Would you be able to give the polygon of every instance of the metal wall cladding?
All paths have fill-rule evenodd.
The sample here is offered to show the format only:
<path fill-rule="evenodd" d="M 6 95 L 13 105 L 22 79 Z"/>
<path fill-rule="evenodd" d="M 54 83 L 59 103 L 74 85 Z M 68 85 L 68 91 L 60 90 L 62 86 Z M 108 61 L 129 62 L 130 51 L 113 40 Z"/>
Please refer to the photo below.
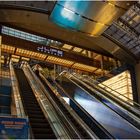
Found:
<path fill-rule="evenodd" d="M 58 1 L 55 6 L 49 18 L 51 21 L 63 27 L 74 30 L 82 32 L 90 35 L 97 36 L 98 36 L 104 32 L 112 23 L 112 22 L 116 20 L 125 13 L 125 11 L 129 8 L 132 3 L 130 2 L 120 1 L 122 2 L 105 1 L 107 2 L 99 1 Z"/>

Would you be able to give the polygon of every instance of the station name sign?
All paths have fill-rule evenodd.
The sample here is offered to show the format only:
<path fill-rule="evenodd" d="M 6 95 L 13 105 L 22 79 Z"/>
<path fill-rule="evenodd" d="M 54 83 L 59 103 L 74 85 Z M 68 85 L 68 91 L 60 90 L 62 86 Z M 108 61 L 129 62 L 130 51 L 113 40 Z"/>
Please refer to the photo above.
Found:
<path fill-rule="evenodd" d="M 61 50 L 57 50 L 59 49 L 52 48 L 45 46 L 39 46 L 38 48 L 37 46 L 37 51 L 44 53 L 46 53 L 51 55 L 60 56 L 58 57 L 63 57 L 63 51 Z"/>

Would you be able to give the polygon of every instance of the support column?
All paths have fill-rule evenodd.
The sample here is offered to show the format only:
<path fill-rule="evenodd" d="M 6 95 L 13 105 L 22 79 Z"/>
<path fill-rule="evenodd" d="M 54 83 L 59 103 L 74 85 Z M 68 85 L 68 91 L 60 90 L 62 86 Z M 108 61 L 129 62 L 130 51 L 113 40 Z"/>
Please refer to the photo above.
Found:
<path fill-rule="evenodd" d="M 138 95 L 138 101 L 140 104 L 140 61 L 137 65 L 136 63 L 135 69 L 136 77 L 136 82 Z"/>

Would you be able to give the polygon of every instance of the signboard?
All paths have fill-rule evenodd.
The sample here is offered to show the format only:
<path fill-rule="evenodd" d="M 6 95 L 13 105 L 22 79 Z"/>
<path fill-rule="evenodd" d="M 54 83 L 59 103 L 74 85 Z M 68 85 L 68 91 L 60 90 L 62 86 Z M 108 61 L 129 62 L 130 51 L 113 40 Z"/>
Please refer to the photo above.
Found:
<path fill-rule="evenodd" d="M 29 129 L 28 120 L 23 118 L 14 118 L 10 117 L 12 118 L 8 117 L 10 118 L 6 117 L 0 117 L 0 139 L 28 139 L 28 131 Z"/>
<path fill-rule="evenodd" d="M 42 47 L 37 47 L 37 51 L 49 54 L 62 57 L 63 55 L 63 51 L 52 48 L 51 48 L 44 46 L 40 46 Z"/>

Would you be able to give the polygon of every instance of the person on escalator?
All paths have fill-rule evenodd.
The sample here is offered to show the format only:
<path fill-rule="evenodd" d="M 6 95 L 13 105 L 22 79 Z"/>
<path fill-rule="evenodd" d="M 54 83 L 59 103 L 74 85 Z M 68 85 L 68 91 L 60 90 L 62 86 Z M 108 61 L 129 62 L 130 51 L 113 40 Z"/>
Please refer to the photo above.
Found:
<path fill-rule="evenodd" d="M 36 70 L 35 72 L 38 77 L 39 75 L 39 70 Z"/>
<path fill-rule="evenodd" d="M 38 77 L 39 75 L 39 67 L 40 66 L 36 65 L 35 73 Z"/>

